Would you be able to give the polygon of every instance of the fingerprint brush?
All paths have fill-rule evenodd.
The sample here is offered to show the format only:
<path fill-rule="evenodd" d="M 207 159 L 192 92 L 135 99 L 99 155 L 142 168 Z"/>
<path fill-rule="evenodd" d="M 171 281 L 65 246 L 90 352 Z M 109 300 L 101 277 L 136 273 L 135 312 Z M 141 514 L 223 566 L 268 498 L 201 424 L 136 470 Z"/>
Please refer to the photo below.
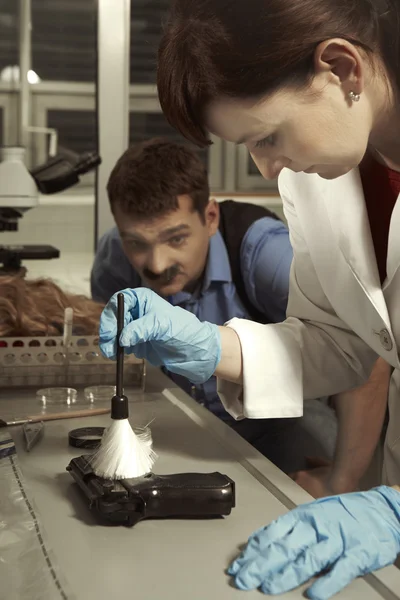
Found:
<path fill-rule="evenodd" d="M 120 339 L 124 326 L 124 294 L 120 293 L 117 298 L 118 302 L 117 309 L 117 321 L 116 384 L 116 393 L 111 400 L 111 424 L 105 432 L 99 449 L 95 454 L 91 462 L 94 474 L 107 479 L 125 479 L 143 476 L 151 471 L 156 455 L 149 444 L 147 435 L 135 434 L 129 422 L 129 407 L 128 398 L 124 395 L 123 382 L 124 356 L 124 349 L 120 344 Z"/>

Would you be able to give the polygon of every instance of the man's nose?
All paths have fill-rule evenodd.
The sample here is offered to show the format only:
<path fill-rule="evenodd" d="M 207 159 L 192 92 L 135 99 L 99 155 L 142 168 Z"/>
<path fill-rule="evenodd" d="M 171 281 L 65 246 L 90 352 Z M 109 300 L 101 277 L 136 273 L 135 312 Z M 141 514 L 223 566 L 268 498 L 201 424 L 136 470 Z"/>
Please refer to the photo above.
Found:
<path fill-rule="evenodd" d="M 149 254 L 146 267 L 155 274 L 159 275 L 163 273 L 167 269 L 169 265 L 169 261 L 168 256 L 164 249 L 160 247 L 155 247 Z"/>
<path fill-rule="evenodd" d="M 257 167 L 264 179 L 269 180 L 276 179 L 279 175 L 282 170 L 287 166 L 288 162 L 287 160 L 281 158 L 277 159 L 273 159 L 262 157 L 255 157 L 252 153 L 251 155 Z"/>

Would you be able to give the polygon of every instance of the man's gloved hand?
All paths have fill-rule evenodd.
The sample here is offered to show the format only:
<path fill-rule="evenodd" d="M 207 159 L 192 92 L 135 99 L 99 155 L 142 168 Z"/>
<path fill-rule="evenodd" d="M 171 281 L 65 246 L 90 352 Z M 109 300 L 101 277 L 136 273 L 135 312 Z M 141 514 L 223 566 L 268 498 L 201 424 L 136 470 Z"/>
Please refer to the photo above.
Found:
<path fill-rule="evenodd" d="M 229 567 L 228 574 L 233 576 L 237 587 L 244 590 L 260 588 L 266 594 L 279 594 L 292 590 L 326 569 L 332 569 L 313 583 L 306 593 L 311 600 L 326 600 L 341 590 L 355 578 L 393 563 L 400 552 L 400 493 L 389 487 L 381 486 L 370 491 L 347 494 L 325 498 L 300 506 L 252 534 L 244 551 Z"/>
<path fill-rule="evenodd" d="M 139 358 L 145 358 L 155 366 L 163 365 L 170 371 L 184 376 L 194 383 L 204 383 L 213 375 L 221 356 L 221 341 L 218 326 L 207 322 L 201 322 L 191 313 L 179 307 L 174 307 L 151 290 L 144 288 L 124 289 L 125 311 L 125 325 L 119 341 L 128 353 L 133 353 Z M 117 312 L 117 294 L 115 294 L 105 308 L 100 319 L 99 345 L 104 357 L 116 358 Z"/>

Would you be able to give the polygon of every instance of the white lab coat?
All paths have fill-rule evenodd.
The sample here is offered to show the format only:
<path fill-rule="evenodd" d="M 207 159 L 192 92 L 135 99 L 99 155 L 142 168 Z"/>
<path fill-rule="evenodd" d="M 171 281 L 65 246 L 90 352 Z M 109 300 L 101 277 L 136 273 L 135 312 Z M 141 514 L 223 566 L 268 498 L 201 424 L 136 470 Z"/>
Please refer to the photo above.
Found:
<path fill-rule="evenodd" d="M 396 203 L 391 220 L 387 261 L 387 279 L 381 287 L 358 168 L 337 180 L 327 181 L 314 174 L 293 173 L 285 168 L 279 179 L 279 188 L 289 226 L 294 255 L 291 271 L 287 320 L 282 324 L 263 325 L 235 318 L 227 324 L 236 330 L 241 340 L 243 359 L 243 387 L 219 380 L 219 392 L 226 408 L 236 418 L 262 418 L 302 416 L 303 399 L 325 396 L 356 387 L 367 379 L 378 354 L 395 368 L 391 381 L 389 401 L 390 419 L 385 447 L 384 483 L 400 485 L 400 366 L 398 350 L 400 346 L 400 200 Z"/>

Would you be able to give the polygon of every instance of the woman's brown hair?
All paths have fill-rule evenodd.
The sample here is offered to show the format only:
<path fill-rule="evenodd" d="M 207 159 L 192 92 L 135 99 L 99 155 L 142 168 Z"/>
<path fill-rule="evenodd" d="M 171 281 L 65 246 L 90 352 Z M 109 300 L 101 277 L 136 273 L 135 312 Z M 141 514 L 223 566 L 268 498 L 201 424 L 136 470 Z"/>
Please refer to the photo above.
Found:
<path fill-rule="evenodd" d="M 391 80 L 400 90 L 400 0 L 175 0 L 159 49 L 157 83 L 161 107 L 169 122 L 187 138 L 201 147 L 210 144 L 204 121 L 204 112 L 210 102 L 221 97 L 240 98 L 261 98 L 283 86 L 302 87 L 309 83 L 314 73 L 314 53 L 319 43 L 332 38 L 342 38 L 361 48 L 368 54 L 378 52 L 383 60 Z"/>
<path fill-rule="evenodd" d="M 71 307 L 73 311 L 73 328 L 77 335 L 94 335 L 98 334 L 99 321 L 103 306 L 83 296 L 64 293 L 53 281 L 46 279 L 28 280 L 18 275 L 5 275 L 0 277 L 0 337 L 62 335 L 65 308 Z"/>

